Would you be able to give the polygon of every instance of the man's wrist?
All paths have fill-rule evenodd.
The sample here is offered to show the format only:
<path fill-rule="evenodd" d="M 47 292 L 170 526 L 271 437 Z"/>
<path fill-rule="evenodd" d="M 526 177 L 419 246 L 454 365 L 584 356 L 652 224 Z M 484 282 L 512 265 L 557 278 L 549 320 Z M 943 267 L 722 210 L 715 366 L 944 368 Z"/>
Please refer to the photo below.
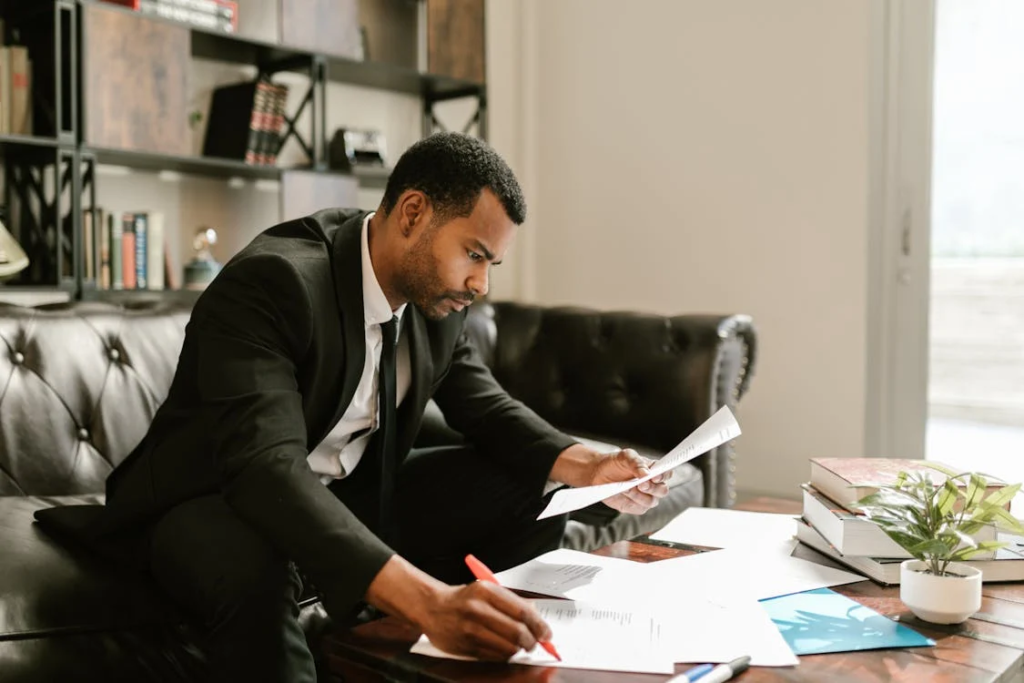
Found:
<path fill-rule="evenodd" d="M 556 459 L 549 476 L 550 480 L 575 487 L 586 486 L 592 482 L 601 454 L 582 444 L 577 443 L 563 450 Z"/>
<path fill-rule="evenodd" d="M 365 598 L 366 602 L 388 614 L 397 616 L 422 629 L 434 607 L 448 586 L 420 570 L 399 555 L 393 555 L 376 576 L 368 588 Z"/>

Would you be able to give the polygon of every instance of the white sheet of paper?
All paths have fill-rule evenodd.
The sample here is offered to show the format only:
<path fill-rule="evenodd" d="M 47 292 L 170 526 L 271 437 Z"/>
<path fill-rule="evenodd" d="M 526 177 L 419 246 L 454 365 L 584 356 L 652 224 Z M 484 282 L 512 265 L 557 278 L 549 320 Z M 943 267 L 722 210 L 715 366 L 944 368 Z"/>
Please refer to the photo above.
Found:
<path fill-rule="evenodd" d="M 795 517 L 791 515 L 753 512 L 736 510 L 700 507 L 687 509 L 661 529 L 651 535 L 652 539 L 714 548 L 785 549 L 792 551 L 796 529 Z"/>
<path fill-rule="evenodd" d="M 734 548 L 712 551 L 650 563 L 648 587 L 671 594 L 674 586 L 677 594 L 697 587 L 712 599 L 732 596 L 758 600 L 866 580 L 862 576 L 778 553 Z"/>
<path fill-rule="evenodd" d="M 496 577 L 503 587 L 557 597 L 563 597 L 590 603 L 613 604 L 624 604 L 635 603 L 637 594 L 643 593 L 644 571 L 646 565 L 629 560 L 595 555 L 566 549 L 558 549 L 544 554 L 523 564 L 498 573 Z"/>
<path fill-rule="evenodd" d="M 638 478 L 628 481 L 585 487 L 563 489 L 555 493 L 548 505 L 537 519 L 541 519 L 578 510 L 624 492 L 656 476 L 672 469 L 740 435 L 741 430 L 728 406 L 723 406 L 718 411 L 696 429 L 679 444 L 652 466 L 650 474 L 642 478 Z"/>
<path fill-rule="evenodd" d="M 664 607 L 671 610 L 671 619 L 665 617 L 666 653 L 677 663 L 725 663 L 744 655 L 751 656 L 751 666 L 781 667 L 798 665 L 799 661 L 763 607 L 753 599 L 718 596 L 709 598 L 689 596 L 678 601 L 674 599 Z"/>
<path fill-rule="evenodd" d="M 562 658 L 561 663 L 538 646 L 532 652 L 521 651 L 511 658 L 510 663 L 607 671 L 670 674 L 674 672 L 674 664 L 664 652 L 662 623 L 655 616 L 624 608 L 611 608 L 566 600 L 538 600 L 533 603 L 552 630 L 552 641 Z M 446 653 L 433 645 L 424 635 L 412 647 L 411 652 L 436 657 L 458 659 L 473 659 Z"/>
<path fill-rule="evenodd" d="M 663 638 L 665 654 L 678 663 L 726 662 L 745 654 L 750 655 L 754 666 L 789 666 L 797 664 L 797 659 L 763 609 L 753 598 L 732 596 L 733 590 L 728 594 L 711 596 L 703 586 L 679 591 L 670 578 L 654 569 L 659 563 L 647 564 L 564 549 L 558 549 L 496 575 L 504 587 L 575 599 L 590 604 L 629 606 L 658 614 L 665 630 L 672 637 Z"/>

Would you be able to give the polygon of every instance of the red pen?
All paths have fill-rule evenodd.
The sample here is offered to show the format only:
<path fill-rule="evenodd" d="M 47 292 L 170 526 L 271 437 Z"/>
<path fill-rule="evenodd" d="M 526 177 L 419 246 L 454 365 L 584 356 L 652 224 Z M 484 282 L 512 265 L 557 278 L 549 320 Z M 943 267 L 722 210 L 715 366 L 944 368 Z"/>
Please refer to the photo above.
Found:
<path fill-rule="evenodd" d="M 477 580 L 488 582 L 492 583 L 496 585 L 500 585 L 498 580 L 488 567 L 473 555 L 469 554 L 465 559 L 467 565 Z M 561 657 L 558 653 L 553 644 L 549 641 L 538 641 L 540 646 L 559 661 L 563 661 Z"/>

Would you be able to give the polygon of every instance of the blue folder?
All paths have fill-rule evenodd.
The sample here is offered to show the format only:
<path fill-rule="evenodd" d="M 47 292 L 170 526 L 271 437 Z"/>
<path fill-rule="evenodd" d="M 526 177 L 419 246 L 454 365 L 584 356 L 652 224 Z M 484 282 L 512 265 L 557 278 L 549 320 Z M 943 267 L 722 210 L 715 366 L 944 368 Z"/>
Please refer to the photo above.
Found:
<path fill-rule="evenodd" d="M 800 655 L 879 649 L 932 646 L 934 641 L 830 589 L 824 588 L 796 594 L 762 600 L 762 604 L 795 654 Z"/>

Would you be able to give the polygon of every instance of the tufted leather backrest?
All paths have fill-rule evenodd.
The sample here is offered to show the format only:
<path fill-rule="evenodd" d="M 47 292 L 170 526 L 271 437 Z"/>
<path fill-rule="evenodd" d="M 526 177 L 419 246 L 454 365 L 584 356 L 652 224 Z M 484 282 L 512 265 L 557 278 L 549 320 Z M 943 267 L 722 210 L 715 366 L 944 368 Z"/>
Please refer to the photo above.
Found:
<path fill-rule="evenodd" d="M 129 306 L 82 302 L 30 308 L 0 304 L 0 495 L 64 495 L 102 492 L 107 474 L 141 441 L 173 378 L 190 310 L 186 304 L 150 302 Z"/>
<path fill-rule="evenodd" d="M 756 338 L 749 316 L 664 316 L 603 312 L 580 308 L 549 308 L 506 302 L 481 302 L 471 308 L 468 331 L 497 378 L 514 395 L 562 430 L 611 442 L 630 443 L 664 451 L 673 446 L 721 405 L 734 406 L 747 388 L 755 360 Z M 172 382 L 190 311 L 189 305 L 155 300 L 125 306 L 81 302 L 30 308 L 0 304 L 0 495 L 67 495 L 102 492 L 107 474 L 139 443 Z M 705 474 L 705 505 L 729 505 L 734 494 L 732 446 L 723 446 L 697 463 Z"/>
<path fill-rule="evenodd" d="M 499 382 L 512 394 L 558 428 L 571 433 L 600 436 L 609 441 L 639 445 L 664 452 L 672 448 L 724 404 L 733 408 L 749 384 L 757 339 L 749 316 L 683 315 L 670 317 L 626 312 L 607 312 L 575 307 L 546 307 L 507 302 L 481 305 L 471 326 L 474 338 Z M 731 445 L 724 445 L 695 462 L 705 474 L 705 505 L 728 506 L 734 497 L 734 465 Z"/>

